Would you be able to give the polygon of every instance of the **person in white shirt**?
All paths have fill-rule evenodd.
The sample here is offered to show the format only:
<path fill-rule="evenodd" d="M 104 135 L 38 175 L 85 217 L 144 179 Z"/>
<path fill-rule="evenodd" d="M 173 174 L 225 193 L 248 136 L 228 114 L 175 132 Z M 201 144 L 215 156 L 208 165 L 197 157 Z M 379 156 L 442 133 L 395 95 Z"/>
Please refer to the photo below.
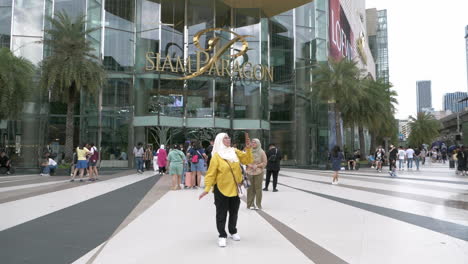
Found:
<path fill-rule="evenodd" d="M 404 162 L 406 155 L 406 153 L 402 146 L 400 146 L 399 149 L 398 153 L 399 167 L 399 171 L 404 170 Z"/>
<path fill-rule="evenodd" d="M 39 175 L 44 176 L 50 176 L 50 171 L 57 168 L 57 163 L 56 161 L 49 157 L 48 160 L 45 161 L 44 164 L 43 172 Z"/>
<path fill-rule="evenodd" d="M 409 146 L 406 151 L 407 163 L 407 168 L 412 170 L 412 168 L 414 157 L 414 150 Z"/>

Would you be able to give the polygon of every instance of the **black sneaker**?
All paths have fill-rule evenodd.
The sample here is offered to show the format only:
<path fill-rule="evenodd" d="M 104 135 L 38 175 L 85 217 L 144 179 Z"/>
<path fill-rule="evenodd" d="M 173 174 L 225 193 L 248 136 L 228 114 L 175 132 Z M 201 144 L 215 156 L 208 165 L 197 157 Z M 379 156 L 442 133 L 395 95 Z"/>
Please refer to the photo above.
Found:
<path fill-rule="evenodd" d="M 278 192 L 278 190 L 277 189 L 273 189 L 273 192 Z"/>
<path fill-rule="evenodd" d="M 72 179 L 71 178 L 70 182 L 74 182 L 76 180 Z"/>
<path fill-rule="evenodd" d="M 263 191 L 268 191 L 268 189 L 267 188 L 263 188 Z"/>

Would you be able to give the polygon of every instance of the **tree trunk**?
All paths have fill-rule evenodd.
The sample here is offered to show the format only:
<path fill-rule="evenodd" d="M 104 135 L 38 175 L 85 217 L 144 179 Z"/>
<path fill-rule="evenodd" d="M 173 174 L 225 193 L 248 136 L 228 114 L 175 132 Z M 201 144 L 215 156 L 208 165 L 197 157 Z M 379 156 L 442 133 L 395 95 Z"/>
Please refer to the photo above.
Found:
<path fill-rule="evenodd" d="M 363 125 L 359 125 L 358 127 L 359 139 L 360 147 L 361 159 L 364 160 L 367 156 L 366 146 L 365 145 L 364 130 L 362 126 Z"/>
<path fill-rule="evenodd" d="M 75 88 L 73 83 L 70 89 L 67 108 L 66 125 L 66 131 L 65 152 L 65 161 L 68 163 L 72 162 L 73 157 L 74 127 L 74 108 L 76 100 L 75 95 Z"/>
<path fill-rule="evenodd" d="M 334 106 L 335 114 L 335 122 L 336 140 L 337 146 L 339 146 L 342 151 L 343 149 L 342 140 L 342 136 L 340 122 L 340 114 L 338 105 L 335 102 L 335 108 Z"/>
<path fill-rule="evenodd" d="M 371 141 L 369 153 L 372 154 L 375 152 L 376 146 L 375 147 L 376 141 L 376 137 L 374 133 L 371 133 Z"/>

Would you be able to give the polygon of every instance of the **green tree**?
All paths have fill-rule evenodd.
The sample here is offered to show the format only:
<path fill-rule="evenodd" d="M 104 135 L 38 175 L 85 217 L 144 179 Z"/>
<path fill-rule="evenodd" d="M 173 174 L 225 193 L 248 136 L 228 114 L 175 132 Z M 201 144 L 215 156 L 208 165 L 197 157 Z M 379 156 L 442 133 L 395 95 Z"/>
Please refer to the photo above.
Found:
<path fill-rule="evenodd" d="M 375 81 L 369 79 L 365 81 L 365 98 L 361 98 L 361 109 L 362 125 L 368 128 L 371 136 L 371 144 L 370 149 L 371 153 L 376 147 L 376 142 L 382 142 L 385 137 L 390 138 L 392 142 L 396 141 L 398 130 L 397 122 L 394 116 L 395 112 L 395 107 L 398 103 L 396 98 L 397 94 L 392 88 L 392 85 L 381 80 L 377 80 Z"/>
<path fill-rule="evenodd" d="M 45 89 L 50 89 L 54 97 L 59 99 L 67 104 L 65 155 L 66 161 L 71 161 L 73 153 L 74 121 L 74 108 L 78 100 L 80 93 L 84 91 L 91 94 L 96 94 L 103 84 L 105 77 L 105 72 L 99 59 L 91 53 L 94 51 L 89 40 L 86 39 L 86 35 L 97 29 L 91 29 L 85 30 L 85 20 L 84 16 L 78 16 L 73 22 L 66 13 L 56 13 L 54 18 L 47 18 L 51 24 L 51 29 L 46 30 L 46 34 L 47 38 L 43 41 L 46 47 L 50 49 L 51 55 L 45 58 L 42 63 L 42 69 L 41 86 Z"/>
<path fill-rule="evenodd" d="M 435 138 L 439 135 L 439 130 L 441 126 L 440 122 L 431 114 L 423 112 L 418 112 L 416 118 L 410 116 L 410 121 L 409 125 L 411 129 L 409 139 L 409 145 L 418 147 L 425 143 L 430 145 Z"/>
<path fill-rule="evenodd" d="M 314 80 L 312 87 L 312 96 L 333 104 L 335 119 L 336 135 L 337 145 L 343 148 L 340 122 L 342 117 L 341 113 L 345 113 L 351 109 L 356 109 L 359 104 L 359 99 L 362 91 L 359 88 L 359 82 L 360 70 L 356 67 L 356 62 L 343 59 L 336 61 L 330 58 L 329 62 L 319 64 L 318 67 L 313 70 Z"/>
<path fill-rule="evenodd" d="M 22 57 L 16 57 L 8 48 L 1 48 L 0 53 L 0 119 L 13 119 L 17 118 L 19 113 L 21 113 L 23 106 L 23 102 L 32 94 L 33 80 L 35 69 L 34 65 L 26 59 Z"/>

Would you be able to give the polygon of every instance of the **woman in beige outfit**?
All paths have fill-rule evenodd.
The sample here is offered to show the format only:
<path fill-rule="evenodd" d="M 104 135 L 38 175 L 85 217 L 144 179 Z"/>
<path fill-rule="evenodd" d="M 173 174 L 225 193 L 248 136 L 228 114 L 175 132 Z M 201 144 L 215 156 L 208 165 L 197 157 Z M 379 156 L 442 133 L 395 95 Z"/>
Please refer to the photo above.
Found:
<path fill-rule="evenodd" d="M 255 138 L 256 139 L 252 139 L 252 151 L 254 162 L 248 165 L 246 169 L 247 176 L 251 183 L 251 185 L 248 189 L 247 194 L 247 208 L 253 209 L 262 209 L 262 204 L 261 206 L 262 198 L 262 186 L 263 182 L 264 170 L 267 164 L 267 157 L 261 146 L 260 140 Z M 254 203 L 254 198 L 256 201 L 256 208 L 255 208 Z"/>

